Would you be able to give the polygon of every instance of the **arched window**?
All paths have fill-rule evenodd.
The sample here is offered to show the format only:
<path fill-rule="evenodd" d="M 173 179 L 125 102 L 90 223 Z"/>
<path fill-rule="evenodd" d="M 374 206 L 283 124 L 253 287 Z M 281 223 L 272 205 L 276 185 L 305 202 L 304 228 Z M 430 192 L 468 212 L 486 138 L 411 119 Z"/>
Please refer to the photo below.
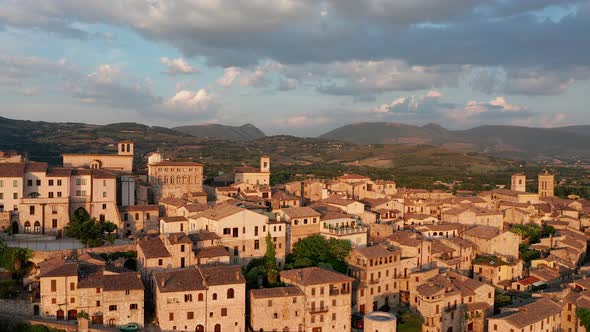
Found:
<path fill-rule="evenodd" d="M 31 225 L 29 221 L 26 221 L 24 225 L 24 232 L 26 233 L 30 233 L 31 231 Z"/>
<path fill-rule="evenodd" d="M 186 182 L 187 180 L 186 179 L 186 175 L 183 175 L 182 178 L 182 184 L 188 183 Z"/>
<path fill-rule="evenodd" d="M 185 302 L 192 302 L 192 294 L 185 294 L 184 298 Z"/>
<path fill-rule="evenodd" d="M 217 300 L 217 295 L 218 294 L 214 293 L 212 295 L 212 300 Z"/>
<path fill-rule="evenodd" d="M 214 332 L 221 332 L 221 326 L 220 324 L 216 324 L 214 328 Z"/>
<path fill-rule="evenodd" d="M 41 231 L 41 226 L 39 222 L 40 221 L 35 221 L 34 226 L 34 233 L 40 233 Z"/>
<path fill-rule="evenodd" d="M 275 312 L 273 315 L 273 317 L 274 319 L 278 319 L 278 313 Z"/>
<path fill-rule="evenodd" d="M 179 174 L 176 179 L 176 183 L 179 184 L 181 184 L 181 178 Z"/>
<path fill-rule="evenodd" d="M 195 176 L 195 184 L 199 184 L 200 183 L 199 180 L 199 176 Z"/>
<path fill-rule="evenodd" d="M 233 299 L 234 297 L 234 292 L 233 288 L 229 288 L 227 291 L 227 298 L 229 299 Z"/>
<path fill-rule="evenodd" d="M 198 332 L 203 332 L 205 331 L 204 326 L 199 324 L 198 326 L 197 324 L 195 331 Z"/>
<path fill-rule="evenodd" d="M 174 184 L 174 176 L 171 176 L 170 179 L 170 184 Z"/>
<path fill-rule="evenodd" d="M 200 293 L 198 295 L 198 301 L 203 301 L 204 300 L 203 295 L 204 294 Z"/>

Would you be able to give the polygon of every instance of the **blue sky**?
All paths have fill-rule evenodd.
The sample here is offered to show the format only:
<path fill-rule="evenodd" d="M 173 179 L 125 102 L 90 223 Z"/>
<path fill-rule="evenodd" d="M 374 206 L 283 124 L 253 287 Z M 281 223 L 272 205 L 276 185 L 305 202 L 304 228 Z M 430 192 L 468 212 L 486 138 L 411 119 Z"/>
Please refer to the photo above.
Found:
<path fill-rule="evenodd" d="M 314 136 L 344 124 L 363 121 L 391 121 L 417 124 L 436 123 L 452 129 L 466 128 L 484 124 L 506 124 L 547 127 L 590 123 L 587 106 L 587 95 L 590 90 L 590 1 L 544 0 L 324 0 L 183 0 L 169 1 L 147 0 L 92 1 L 64 0 L 0 0 L 0 116 L 21 119 L 84 122 L 102 124 L 126 121 L 165 126 L 208 123 L 239 124 L 252 123 L 269 134 L 281 133 Z"/>

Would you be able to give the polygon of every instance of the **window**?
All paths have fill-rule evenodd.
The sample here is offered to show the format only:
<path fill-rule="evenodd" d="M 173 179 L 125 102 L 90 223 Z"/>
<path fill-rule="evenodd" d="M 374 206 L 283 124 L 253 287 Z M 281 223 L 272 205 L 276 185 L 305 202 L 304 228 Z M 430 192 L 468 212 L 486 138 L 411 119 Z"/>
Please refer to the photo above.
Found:
<path fill-rule="evenodd" d="M 223 231 L 223 235 L 230 235 L 231 233 L 231 229 L 229 228 L 224 228 Z"/>
<path fill-rule="evenodd" d="M 212 295 L 212 300 L 217 300 L 217 295 L 218 294 L 214 293 Z"/>
<path fill-rule="evenodd" d="M 62 180 L 58 179 L 57 182 L 57 186 L 61 186 L 62 184 Z"/>
<path fill-rule="evenodd" d="M 227 315 L 227 308 L 221 308 L 221 315 L 222 317 L 226 317 Z"/>
<path fill-rule="evenodd" d="M 52 219 L 52 228 L 57 228 L 58 226 L 58 220 L 56 219 Z"/>
<path fill-rule="evenodd" d="M 35 213 L 35 206 L 30 206 L 29 209 L 29 213 L 30 215 L 34 215 Z"/>
<path fill-rule="evenodd" d="M 103 192 L 102 195 L 103 198 L 106 198 L 107 196 L 107 192 Z"/>
<path fill-rule="evenodd" d="M 158 266 L 162 266 L 163 264 L 163 260 L 162 259 L 158 259 Z"/>
<path fill-rule="evenodd" d="M 130 295 L 130 290 L 125 290 L 125 294 L 128 295 Z"/>
<path fill-rule="evenodd" d="M 36 181 L 36 185 L 39 186 L 41 185 L 41 180 L 37 179 Z"/>
<path fill-rule="evenodd" d="M 260 249 L 260 244 L 259 240 L 255 240 L 254 245 L 254 249 L 256 250 Z"/>
<path fill-rule="evenodd" d="M 130 310 L 137 310 L 138 308 L 138 304 L 130 304 Z"/>
<path fill-rule="evenodd" d="M 181 245 L 181 252 L 185 252 L 185 245 Z"/>
<path fill-rule="evenodd" d="M 18 187 L 18 180 L 13 180 L 13 186 L 14 188 Z"/>
<path fill-rule="evenodd" d="M 53 192 L 49 192 L 48 195 L 49 198 L 53 198 L 54 197 L 54 193 Z"/>
<path fill-rule="evenodd" d="M 13 193 L 13 199 L 18 199 L 18 193 Z"/>
<path fill-rule="evenodd" d="M 48 184 L 49 186 L 53 186 L 54 184 L 54 180 L 48 180 Z"/>
<path fill-rule="evenodd" d="M 239 231 L 237 227 L 235 227 L 234 229 L 233 227 L 232 233 L 232 237 L 236 238 L 240 235 L 238 235 Z"/>
<path fill-rule="evenodd" d="M 229 288 L 227 291 L 227 298 L 229 299 L 233 299 L 234 297 L 234 292 L 233 288 Z"/>
<path fill-rule="evenodd" d="M 57 206 L 51 206 L 51 210 L 52 214 L 56 214 L 58 213 L 58 209 Z"/>
<path fill-rule="evenodd" d="M 96 306 L 99 307 L 100 307 L 101 303 L 100 301 L 96 301 Z"/>
<path fill-rule="evenodd" d="M 187 320 L 190 320 L 194 319 L 194 312 L 187 312 Z"/>
<path fill-rule="evenodd" d="M 57 192 L 57 197 L 62 197 L 62 192 Z"/>
<path fill-rule="evenodd" d="M 106 221 L 106 218 L 104 214 L 100 214 L 99 217 L 99 221 L 104 221 L 102 222 Z"/>
<path fill-rule="evenodd" d="M 117 311 L 117 305 L 109 305 L 109 311 Z"/>
<path fill-rule="evenodd" d="M 100 294 L 100 287 L 97 287 L 96 290 L 96 294 Z"/>
<path fill-rule="evenodd" d="M 73 297 L 71 298 L 70 299 L 70 303 L 75 303 L 75 298 Z"/>
<path fill-rule="evenodd" d="M 3 187 L 4 187 L 4 181 L 2 180 L 0 180 L 0 188 Z"/>
<path fill-rule="evenodd" d="M 73 283 L 70 283 L 70 290 L 73 290 L 71 291 L 75 290 L 75 283 L 71 282 Z"/>
<path fill-rule="evenodd" d="M 0 193 L 0 200 L 4 198 L 3 195 L 3 193 Z"/>
<path fill-rule="evenodd" d="M 174 313 L 170 312 L 169 315 L 169 320 L 172 321 L 174 320 Z"/>
<path fill-rule="evenodd" d="M 107 209 L 107 204 L 102 204 L 102 209 L 105 210 Z"/>
<path fill-rule="evenodd" d="M 187 302 L 192 302 L 192 294 L 185 294 L 184 297 L 184 301 Z"/>
<path fill-rule="evenodd" d="M 254 235 L 257 236 L 258 236 L 258 226 L 255 226 L 254 229 Z"/>
<path fill-rule="evenodd" d="M 203 301 L 204 299 L 204 297 L 202 293 L 199 293 L 198 296 L 198 301 Z"/>
<path fill-rule="evenodd" d="M 33 185 L 33 181 L 30 179 L 28 179 L 27 182 L 27 186 L 29 186 L 29 187 Z"/>
<path fill-rule="evenodd" d="M 146 220 L 150 220 L 151 218 L 150 213 L 146 213 L 145 218 Z"/>
<path fill-rule="evenodd" d="M 57 300 L 56 302 L 56 298 L 52 298 L 51 302 L 52 304 L 56 304 Z"/>
<path fill-rule="evenodd" d="M 51 292 L 56 292 L 56 280 L 51 280 Z"/>
<path fill-rule="evenodd" d="M 272 305 L 272 300 L 268 300 L 268 306 L 271 307 Z"/>

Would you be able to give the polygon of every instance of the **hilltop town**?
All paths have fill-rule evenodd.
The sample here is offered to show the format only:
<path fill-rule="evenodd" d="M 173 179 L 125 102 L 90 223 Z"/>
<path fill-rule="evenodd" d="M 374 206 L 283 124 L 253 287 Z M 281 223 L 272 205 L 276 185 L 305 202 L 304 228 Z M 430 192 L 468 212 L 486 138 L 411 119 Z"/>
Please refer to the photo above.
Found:
<path fill-rule="evenodd" d="M 371 331 L 413 331 L 436 332 L 482 331 L 586 331 L 590 309 L 590 265 L 586 261 L 590 221 L 590 201 L 576 197 L 560 198 L 555 196 L 556 178 L 548 169 L 538 174 L 538 189 L 534 192 L 527 191 L 527 176 L 521 173 L 512 175 L 510 188 L 465 193 L 417 188 L 399 188 L 393 179 L 385 180 L 357 174 L 346 174 L 332 178 L 313 178 L 278 184 L 272 181 L 271 157 L 260 154 L 258 165 L 244 165 L 205 182 L 205 164 L 183 160 L 172 160 L 157 152 L 138 157 L 133 141 L 120 141 L 112 154 L 63 153 L 60 167 L 43 162 L 33 162 L 14 152 L 0 152 L 0 227 L 8 244 L 27 243 L 27 239 L 42 239 L 48 247 L 72 236 L 81 242 L 80 248 L 35 249 L 24 263 L 29 268 L 19 277 L 21 316 L 35 323 L 82 331 L 114 328 L 171 331 Z M 13 279 L 18 273 L 3 268 L 0 278 Z M 136 159 L 148 161 L 141 171 L 134 167 Z M 100 225 L 100 232 L 88 234 L 91 225 Z"/>

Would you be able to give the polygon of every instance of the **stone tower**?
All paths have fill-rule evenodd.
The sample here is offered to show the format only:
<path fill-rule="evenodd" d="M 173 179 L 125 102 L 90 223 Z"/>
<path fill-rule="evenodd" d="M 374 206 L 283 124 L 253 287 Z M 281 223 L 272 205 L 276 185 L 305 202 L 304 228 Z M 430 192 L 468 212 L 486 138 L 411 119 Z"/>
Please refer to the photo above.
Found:
<path fill-rule="evenodd" d="M 122 141 L 118 143 L 118 155 L 133 155 L 134 153 L 134 143 L 131 141 Z"/>
<path fill-rule="evenodd" d="M 511 176 L 511 190 L 516 191 L 522 192 L 526 192 L 526 175 L 522 173 L 518 173 Z"/>
<path fill-rule="evenodd" d="M 555 179 L 553 174 L 549 173 L 546 169 L 544 172 L 538 176 L 538 189 L 539 197 L 549 197 L 554 196 Z"/>
<path fill-rule="evenodd" d="M 260 172 L 265 173 L 269 173 L 270 171 L 270 157 L 265 155 L 260 157 Z"/>

